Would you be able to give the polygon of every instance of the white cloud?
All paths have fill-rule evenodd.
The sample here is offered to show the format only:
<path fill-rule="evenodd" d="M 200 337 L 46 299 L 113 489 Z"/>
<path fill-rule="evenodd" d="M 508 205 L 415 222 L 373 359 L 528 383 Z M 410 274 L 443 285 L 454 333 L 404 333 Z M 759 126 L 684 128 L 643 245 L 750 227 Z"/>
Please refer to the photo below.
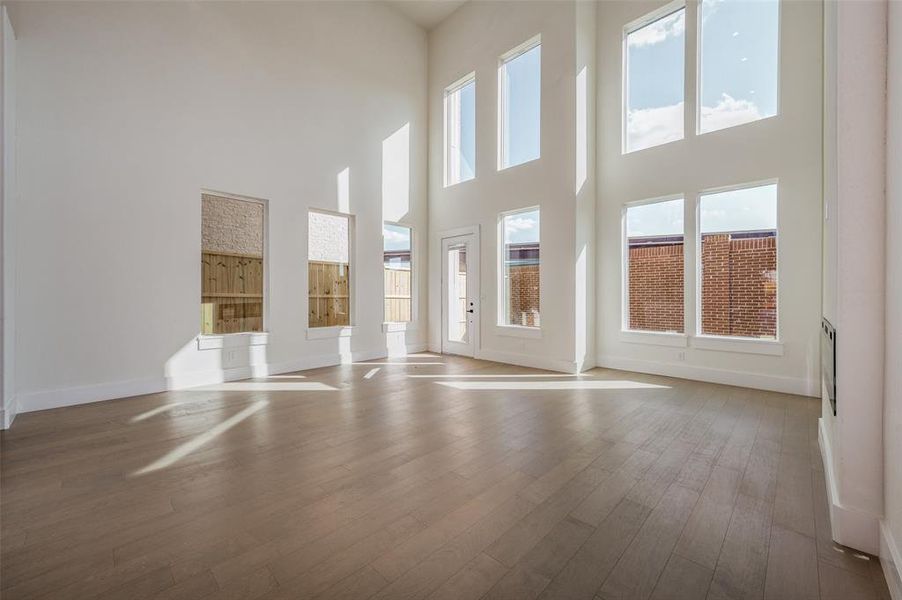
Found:
<path fill-rule="evenodd" d="M 531 230 L 536 226 L 536 222 L 534 219 L 519 217 L 505 220 L 506 233 L 511 233 L 524 230 Z"/>
<path fill-rule="evenodd" d="M 396 231 L 388 229 L 384 229 L 383 232 L 384 239 L 390 242 L 402 243 L 406 243 L 408 240 L 408 236 Z"/>
<path fill-rule="evenodd" d="M 684 111 L 682 102 L 673 105 L 643 109 L 631 110 L 628 115 L 627 122 L 627 151 L 639 150 L 682 139 Z"/>
<path fill-rule="evenodd" d="M 701 106 L 700 128 L 702 132 L 710 132 L 758 120 L 763 117 L 755 103 L 749 100 L 735 99 L 724 93 L 715 107 Z"/>
<path fill-rule="evenodd" d="M 685 9 L 680 10 L 651 23 L 633 32 L 628 34 L 627 39 L 628 46 L 632 48 L 638 48 L 657 44 L 671 37 L 675 37 L 683 35 L 685 28 Z"/>

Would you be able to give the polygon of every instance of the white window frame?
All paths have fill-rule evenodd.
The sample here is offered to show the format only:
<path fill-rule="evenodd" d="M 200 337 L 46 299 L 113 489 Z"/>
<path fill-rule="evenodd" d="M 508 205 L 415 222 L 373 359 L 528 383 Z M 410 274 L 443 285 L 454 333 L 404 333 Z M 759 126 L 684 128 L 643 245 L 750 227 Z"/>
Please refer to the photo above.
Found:
<path fill-rule="evenodd" d="M 206 188 L 202 188 L 199 196 L 210 195 L 240 201 L 257 203 L 263 205 L 263 330 L 259 332 L 244 332 L 217 334 L 205 334 L 199 333 L 196 338 L 198 350 L 220 349 L 228 347 L 266 346 L 269 340 L 270 304 L 270 284 L 269 251 L 270 230 L 269 225 L 269 201 L 266 199 L 220 191 Z M 198 262 L 198 281 L 202 282 L 202 268 Z M 200 241 L 201 249 L 201 255 L 204 250 Z"/>
<path fill-rule="evenodd" d="M 781 232 L 779 215 L 781 202 L 781 187 L 777 178 L 768 179 L 705 189 L 698 192 L 695 196 L 695 274 L 695 323 L 692 346 L 698 349 L 772 355 L 783 355 L 783 344 L 781 332 L 781 303 L 780 298 L 782 293 L 781 276 Z M 722 336 L 702 333 L 702 277 L 703 273 L 701 248 L 703 232 L 701 230 L 701 202 L 702 196 L 766 186 L 776 185 L 776 227 L 777 261 L 776 265 L 777 277 L 775 340 L 736 336 Z"/>
<path fill-rule="evenodd" d="M 497 335 L 526 338 L 542 338 L 543 321 L 541 317 L 543 274 L 542 276 L 543 262 L 541 256 L 541 233 L 542 229 L 541 220 L 541 205 L 534 205 L 527 207 L 518 208 L 499 213 L 497 223 L 497 257 L 496 270 L 497 274 L 496 287 L 497 292 L 496 331 Z M 540 251 L 539 266 L 539 287 L 540 323 L 539 327 L 507 324 L 505 320 L 506 305 L 505 300 L 504 263 L 504 219 L 509 216 L 535 211 L 539 211 L 539 247 Z"/>
<path fill-rule="evenodd" d="M 315 207 L 307 207 L 307 218 L 305 223 L 306 235 L 305 278 L 309 273 L 309 243 L 310 237 L 309 218 L 311 212 L 348 218 L 348 253 L 350 274 L 349 283 L 349 325 L 345 325 L 322 327 L 309 327 L 309 282 L 306 288 L 305 298 L 308 304 L 305 313 L 305 319 L 306 339 L 320 339 L 344 337 L 349 337 L 353 335 L 356 324 L 356 303 L 357 263 L 355 239 L 356 235 L 356 214 Z"/>
<path fill-rule="evenodd" d="M 685 194 L 677 193 L 625 203 L 622 208 L 621 219 L 621 293 L 621 324 L 620 339 L 625 342 L 638 343 L 646 343 L 669 346 L 686 347 L 688 338 L 687 333 L 690 329 L 685 303 L 686 273 L 685 257 L 686 239 L 686 228 L 685 217 L 686 203 Z M 683 200 L 684 221 L 683 228 L 684 258 L 684 287 L 683 332 L 663 332 L 634 329 L 630 329 L 629 318 L 629 250 L 627 221 L 629 209 L 642 206 L 667 202 L 676 200 Z"/>
<path fill-rule="evenodd" d="M 702 8 L 702 0 L 698 0 L 696 4 L 696 42 L 695 65 L 696 70 L 695 111 L 695 135 L 700 136 L 715 133 L 762 122 L 780 116 L 782 112 L 782 88 L 781 81 L 783 10 L 784 0 L 778 0 L 777 46 L 776 103 L 775 114 L 767 117 L 719 129 L 702 132 L 701 126 L 702 88 L 703 83 L 702 60 L 703 49 Z"/>
<path fill-rule="evenodd" d="M 529 39 L 501 55 L 498 60 L 497 77 L 498 102 L 497 111 L 497 170 L 501 171 L 534 162 L 540 159 L 542 154 L 541 148 L 542 106 L 541 92 L 542 80 L 542 62 L 540 59 L 539 72 L 540 83 L 539 114 L 539 157 L 514 165 L 504 166 L 504 119 L 506 100 L 504 92 L 506 75 L 506 64 L 535 48 L 541 46 L 541 34 L 537 34 Z"/>
<path fill-rule="evenodd" d="M 455 140 L 459 149 L 460 143 L 459 135 L 460 125 L 460 116 L 459 109 L 454 111 L 450 105 L 450 99 L 453 94 L 469 84 L 474 83 L 474 97 L 475 99 L 476 72 L 473 71 L 446 87 L 443 96 L 443 121 L 444 125 L 443 152 L 443 179 L 444 187 L 448 187 L 469 181 L 476 178 L 477 172 L 476 159 L 474 154 L 473 177 L 466 180 L 450 181 L 450 175 L 453 171 L 452 167 L 459 159 L 459 153 L 450 152 L 452 144 Z M 476 124 L 476 116 L 474 112 L 474 131 Z"/>
<path fill-rule="evenodd" d="M 633 150 L 628 150 L 629 79 L 628 48 L 627 39 L 630 34 L 656 21 L 682 9 L 686 11 L 684 18 L 688 18 L 689 11 L 685 0 L 675 0 L 627 24 L 623 28 L 621 48 L 622 59 L 621 72 L 621 154 L 625 155 L 644 150 L 648 150 L 686 139 L 685 104 L 687 100 L 685 91 L 686 75 L 686 31 L 684 35 L 683 88 L 684 88 L 683 135 L 680 139 L 644 148 Z"/>
<path fill-rule="evenodd" d="M 383 317 L 383 321 L 382 328 L 384 333 L 411 330 L 416 329 L 418 313 L 418 306 L 416 288 L 418 283 L 417 268 L 416 236 L 414 226 L 406 223 L 390 221 L 383 221 L 383 230 L 385 225 L 390 225 L 407 228 L 410 232 L 410 248 L 411 256 L 410 261 L 411 285 L 411 316 L 410 321 L 385 321 L 385 312 L 384 307 L 385 293 L 384 272 L 382 277 L 383 293 L 383 307 L 382 311 Z M 384 232 L 383 234 L 383 271 L 384 269 Z"/>

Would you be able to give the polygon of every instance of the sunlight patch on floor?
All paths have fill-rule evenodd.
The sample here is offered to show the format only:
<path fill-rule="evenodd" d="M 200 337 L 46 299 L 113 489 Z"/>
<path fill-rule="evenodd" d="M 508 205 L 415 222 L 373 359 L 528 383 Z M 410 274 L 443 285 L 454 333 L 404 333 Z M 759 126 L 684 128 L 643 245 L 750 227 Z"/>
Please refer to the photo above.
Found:
<path fill-rule="evenodd" d="M 372 369 L 365 374 L 363 378 L 366 379 L 370 379 L 378 373 L 380 369 L 381 368 L 377 367 Z"/>
<path fill-rule="evenodd" d="M 174 409 L 184 405 L 182 402 L 176 402 L 159 406 L 137 415 L 130 419 L 131 424 L 143 421 L 157 415 Z"/>
<path fill-rule="evenodd" d="M 463 390 L 583 390 L 618 390 L 641 389 L 669 389 L 669 386 L 624 380 L 582 380 L 578 381 L 567 380 L 563 381 L 436 381 L 437 384 Z"/>
<path fill-rule="evenodd" d="M 248 381 L 238 381 L 213 384 L 192 388 L 187 391 L 224 391 L 228 392 L 237 391 L 338 391 L 335 387 L 319 382 L 270 382 Z"/>

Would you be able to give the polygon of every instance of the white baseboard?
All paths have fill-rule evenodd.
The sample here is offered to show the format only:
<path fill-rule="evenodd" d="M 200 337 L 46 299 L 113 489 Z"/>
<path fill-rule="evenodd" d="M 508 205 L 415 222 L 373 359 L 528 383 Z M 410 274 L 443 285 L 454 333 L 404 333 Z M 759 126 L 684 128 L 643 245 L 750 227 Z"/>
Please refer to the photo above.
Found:
<path fill-rule="evenodd" d="M 478 359 L 539 369 L 568 373 L 576 373 L 576 366 L 574 362 L 555 359 L 551 359 L 537 356 L 526 355 L 483 349 L 481 349 L 476 352 L 475 358 Z"/>
<path fill-rule="evenodd" d="M 839 496 L 836 474 L 830 437 L 825 430 L 825 421 L 820 417 L 818 431 L 818 440 L 824 466 L 830 516 L 832 539 L 838 543 L 874 555 L 878 555 L 880 551 L 880 516 L 874 514 L 852 509 L 843 505 Z"/>
<path fill-rule="evenodd" d="M 703 367 L 681 363 L 662 362 L 609 356 L 597 356 L 596 366 L 601 367 L 701 381 L 720 384 L 815 397 L 819 396 L 819 384 L 806 379 L 769 375 L 765 374 Z"/>
<path fill-rule="evenodd" d="M 7 401 L 6 406 L 0 409 L 0 430 L 8 429 L 12 425 L 17 413 L 17 401 L 15 396 Z"/>
<path fill-rule="evenodd" d="M 892 600 L 902 600 L 902 578 L 899 571 L 902 566 L 902 554 L 900 554 L 899 548 L 886 521 L 882 520 L 880 526 L 881 537 L 880 544 L 880 555 L 881 563 L 890 593 Z"/>
<path fill-rule="evenodd" d="M 18 412 L 24 413 L 162 392 L 213 384 L 337 365 L 342 363 L 372 360 L 387 357 L 387 350 L 383 348 L 377 350 L 353 352 L 350 356 L 339 354 L 318 355 L 281 363 L 245 366 L 231 369 L 183 373 L 173 376 L 138 379 L 26 393 L 19 396 L 17 404 Z M 0 424 L 6 424 L 7 418 L 10 424 L 16 413 L 3 409 Z M 423 352 L 426 348 L 426 344 L 413 344 L 406 347 L 409 353 Z"/>

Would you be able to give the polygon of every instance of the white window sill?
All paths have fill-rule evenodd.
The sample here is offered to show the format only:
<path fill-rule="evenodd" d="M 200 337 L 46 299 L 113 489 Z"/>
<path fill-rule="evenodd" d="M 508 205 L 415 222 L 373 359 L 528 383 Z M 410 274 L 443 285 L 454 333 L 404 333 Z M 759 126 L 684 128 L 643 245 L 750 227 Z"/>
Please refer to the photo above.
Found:
<path fill-rule="evenodd" d="M 398 332 L 411 331 L 416 329 L 416 326 L 414 322 L 383 322 L 382 327 L 382 331 L 385 333 Z"/>
<path fill-rule="evenodd" d="M 542 339 L 542 331 L 540 327 L 533 327 L 506 325 L 496 325 L 496 334 L 503 336 L 516 337 L 521 338 L 538 339 Z"/>
<path fill-rule="evenodd" d="M 620 330 L 620 340 L 624 342 L 655 345 L 674 347 L 688 347 L 688 338 L 684 333 L 668 332 L 640 331 L 639 330 Z"/>
<path fill-rule="evenodd" d="M 202 334 L 197 337 L 198 350 L 212 350 L 226 348 L 257 346 L 268 344 L 268 332 L 247 332 L 243 333 L 221 334 Z"/>
<path fill-rule="evenodd" d="M 721 336 L 700 335 L 693 338 L 691 346 L 702 350 L 721 351 L 765 355 L 780 356 L 784 355 L 784 347 L 782 342 L 775 340 Z"/>
<path fill-rule="evenodd" d="M 351 337 L 353 332 L 354 326 L 332 326 L 330 327 L 316 327 L 308 328 L 306 336 L 307 340 L 316 339 L 325 339 L 347 337 Z"/>

